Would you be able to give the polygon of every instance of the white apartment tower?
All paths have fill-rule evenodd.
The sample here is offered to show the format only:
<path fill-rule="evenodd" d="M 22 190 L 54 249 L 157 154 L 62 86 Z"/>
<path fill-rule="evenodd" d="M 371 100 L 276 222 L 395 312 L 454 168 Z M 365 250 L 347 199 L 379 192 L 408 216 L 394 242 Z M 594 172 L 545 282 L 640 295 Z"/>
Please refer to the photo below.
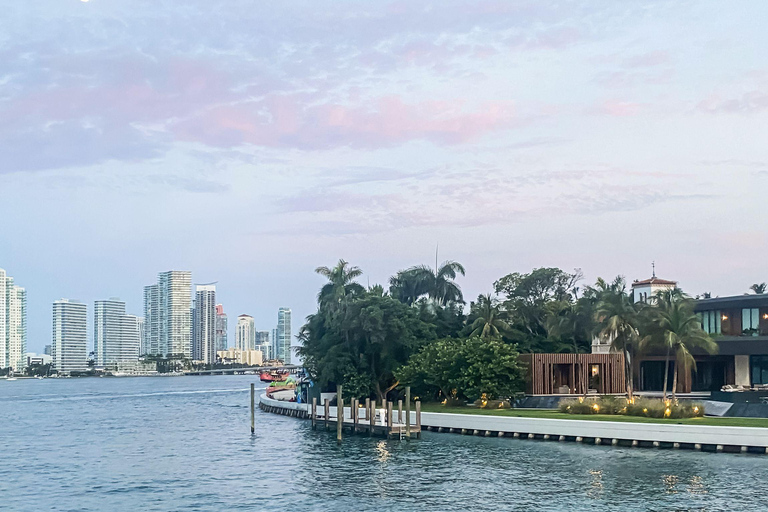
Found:
<path fill-rule="evenodd" d="M 242 350 L 255 350 L 255 330 L 253 317 L 246 315 L 239 315 L 238 320 L 236 334 L 236 344 L 235 348 Z"/>
<path fill-rule="evenodd" d="M 192 329 L 191 271 L 169 271 L 158 274 L 158 284 L 146 286 L 144 293 L 145 342 L 148 348 L 148 354 L 166 356 L 170 354 L 187 358 L 191 358 Z"/>
<path fill-rule="evenodd" d="M 200 361 L 209 364 L 215 363 L 216 359 L 216 323 L 217 319 L 216 310 L 216 289 L 214 285 L 197 285 L 195 291 L 194 314 L 194 326 L 193 330 L 194 334 L 192 359 Z"/>
<path fill-rule="evenodd" d="M 12 277 L 8 276 L 5 270 L 0 269 L 0 368 L 11 368 L 16 372 L 22 372 L 26 366 L 26 344 L 27 340 L 26 321 L 26 290 L 15 285 Z"/>
<path fill-rule="evenodd" d="M 275 357 L 287 364 L 291 364 L 291 309 L 282 307 L 278 311 L 277 339 L 276 342 L 276 352 Z"/>
<path fill-rule="evenodd" d="M 75 371 L 85 371 L 87 364 L 87 330 L 86 326 L 87 316 L 87 308 L 85 304 L 65 299 L 61 299 L 53 302 L 52 349 L 53 366 L 59 373 L 69 373 Z"/>
<path fill-rule="evenodd" d="M 109 300 L 95 301 L 94 306 L 94 352 L 96 365 L 114 370 L 131 372 L 135 370 L 137 365 L 141 342 L 141 337 L 139 327 L 139 318 L 125 313 L 125 303 L 115 298 Z"/>

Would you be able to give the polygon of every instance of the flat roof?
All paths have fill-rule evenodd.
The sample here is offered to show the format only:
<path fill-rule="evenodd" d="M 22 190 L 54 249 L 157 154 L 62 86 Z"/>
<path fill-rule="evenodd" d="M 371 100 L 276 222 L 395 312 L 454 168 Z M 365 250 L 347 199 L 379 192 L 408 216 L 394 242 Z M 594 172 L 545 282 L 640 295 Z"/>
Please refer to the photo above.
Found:
<path fill-rule="evenodd" d="M 695 309 L 702 310 L 715 309 L 719 307 L 768 307 L 768 294 L 745 294 L 736 296 L 716 297 L 705 299 L 697 299 Z"/>

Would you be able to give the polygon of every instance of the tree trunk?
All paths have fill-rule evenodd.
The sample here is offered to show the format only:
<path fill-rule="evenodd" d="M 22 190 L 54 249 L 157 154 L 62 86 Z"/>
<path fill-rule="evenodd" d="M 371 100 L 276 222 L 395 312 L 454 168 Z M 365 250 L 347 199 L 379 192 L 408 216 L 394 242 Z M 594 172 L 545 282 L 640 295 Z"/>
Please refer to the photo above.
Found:
<path fill-rule="evenodd" d="M 669 360 L 669 356 L 670 348 L 668 344 L 667 348 L 667 352 L 665 362 L 665 372 L 664 377 L 663 396 L 665 400 L 667 396 L 668 380 Z"/>
<path fill-rule="evenodd" d="M 672 395 L 674 401 L 676 402 L 676 394 L 678 378 L 679 365 L 675 364 L 673 376 L 673 380 Z"/>
<path fill-rule="evenodd" d="M 627 398 L 632 399 L 632 359 L 629 355 L 629 350 L 624 350 L 624 369 L 626 373 L 624 378 L 627 384 Z"/>

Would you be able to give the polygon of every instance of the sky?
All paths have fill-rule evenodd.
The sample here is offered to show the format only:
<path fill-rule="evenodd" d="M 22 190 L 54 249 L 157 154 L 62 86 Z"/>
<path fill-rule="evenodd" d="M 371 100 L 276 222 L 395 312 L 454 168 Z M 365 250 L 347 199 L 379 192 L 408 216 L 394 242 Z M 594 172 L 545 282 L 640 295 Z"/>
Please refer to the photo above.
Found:
<path fill-rule="evenodd" d="M 739 294 L 768 279 L 768 201 L 768 60 L 767 2 L 728 4 L 717 1 L 614 1 L 557 2 L 481 0 L 412 2 L 188 0 L 42 0 L 5 4 L 0 22 L 0 264 L 28 293 L 28 350 L 40 352 L 51 337 L 51 302 L 62 297 L 88 302 L 118 296 L 127 302 L 128 313 L 142 315 L 143 288 L 165 270 L 191 270 L 196 283 L 217 282 L 217 296 L 230 318 L 230 339 L 239 313 L 253 315 L 258 329 L 272 330 L 279 306 L 293 308 L 293 333 L 316 308 L 316 293 L 324 281 L 313 269 L 345 259 L 363 270 L 362 284 L 385 283 L 396 270 L 441 259 L 459 260 L 468 272 L 459 282 L 468 301 L 491 290 L 496 278 L 545 266 L 584 270 L 585 284 L 620 274 L 631 280 L 650 277 L 652 260 L 660 277 L 677 280 L 688 293 Z"/>

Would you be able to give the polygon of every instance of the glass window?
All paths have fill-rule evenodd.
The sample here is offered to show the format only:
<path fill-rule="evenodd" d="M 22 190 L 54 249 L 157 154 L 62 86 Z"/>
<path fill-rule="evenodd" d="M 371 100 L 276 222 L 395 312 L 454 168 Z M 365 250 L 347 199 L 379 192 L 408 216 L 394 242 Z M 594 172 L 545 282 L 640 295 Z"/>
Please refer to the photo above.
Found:
<path fill-rule="evenodd" d="M 750 357 L 751 369 L 752 385 L 761 384 L 768 384 L 768 356 L 764 355 L 754 355 Z"/>
<path fill-rule="evenodd" d="M 704 311 L 698 314 L 701 320 L 702 328 L 706 333 L 711 334 L 721 334 L 721 321 L 722 323 L 721 313 L 719 310 L 709 311 Z"/>
<path fill-rule="evenodd" d="M 757 336 L 759 327 L 759 312 L 758 308 L 746 308 L 742 310 L 742 334 Z"/>

